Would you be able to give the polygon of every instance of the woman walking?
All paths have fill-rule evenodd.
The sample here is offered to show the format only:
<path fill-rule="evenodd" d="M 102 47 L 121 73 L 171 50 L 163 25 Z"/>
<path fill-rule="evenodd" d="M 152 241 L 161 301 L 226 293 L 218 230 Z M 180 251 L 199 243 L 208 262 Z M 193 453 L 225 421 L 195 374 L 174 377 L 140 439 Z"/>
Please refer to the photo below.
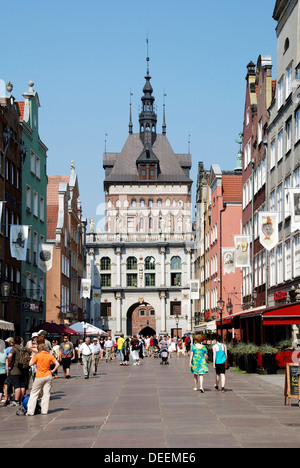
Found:
<path fill-rule="evenodd" d="M 38 353 L 30 361 L 30 365 L 36 364 L 37 368 L 36 377 L 32 387 L 28 404 L 27 416 L 34 416 L 37 400 L 41 391 L 43 391 L 43 396 L 41 402 L 41 414 L 45 415 L 48 414 L 49 405 L 50 399 L 50 392 L 52 384 L 53 373 L 57 370 L 60 365 L 53 355 L 48 352 L 46 344 L 38 344 Z M 51 371 L 50 368 L 53 362 L 55 366 Z"/>
<path fill-rule="evenodd" d="M 191 371 L 194 375 L 194 391 L 200 390 L 204 394 L 203 383 L 203 375 L 208 374 L 208 370 L 207 361 L 208 355 L 207 348 L 202 344 L 203 338 L 201 335 L 196 335 L 194 338 L 194 343 L 192 346 L 190 354 L 190 365 Z"/>

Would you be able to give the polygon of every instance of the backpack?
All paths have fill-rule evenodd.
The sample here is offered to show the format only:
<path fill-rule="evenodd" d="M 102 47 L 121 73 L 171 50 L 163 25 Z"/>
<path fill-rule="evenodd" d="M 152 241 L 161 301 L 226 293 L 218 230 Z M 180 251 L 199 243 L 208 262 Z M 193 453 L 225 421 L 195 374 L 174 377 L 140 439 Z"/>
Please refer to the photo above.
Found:
<path fill-rule="evenodd" d="M 133 340 L 132 344 L 133 350 L 139 350 L 140 344 L 138 340 Z"/>
<path fill-rule="evenodd" d="M 29 370 L 30 367 L 29 364 L 31 358 L 30 357 L 30 353 L 27 348 L 20 348 L 18 349 L 19 353 L 17 361 L 17 365 L 19 369 L 21 372 L 25 372 Z"/>
<path fill-rule="evenodd" d="M 17 415 L 25 415 L 27 414 L 28 404 L 30 396 L 25 396 L 23 400 L 22 405 L 17 409 L 16 414 Z M 41 407 L 39 402 L 37 402 L 34 415 L 41 414 Z"/>

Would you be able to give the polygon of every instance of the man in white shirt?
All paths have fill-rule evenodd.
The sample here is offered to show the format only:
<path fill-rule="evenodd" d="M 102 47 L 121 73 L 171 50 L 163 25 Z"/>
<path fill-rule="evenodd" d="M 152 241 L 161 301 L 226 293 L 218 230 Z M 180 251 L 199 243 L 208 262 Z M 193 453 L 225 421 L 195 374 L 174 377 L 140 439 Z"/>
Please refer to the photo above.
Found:
<path fill-rule="evenodd" d="M 93 375 L 96 375 L 99 362 L 100 358 L 100 354 L 101 348 L 97 338 L 94 338 L 93 340 L 92 347 L 94 355 L 94 360 L 92 363 L 92 367 Z"/>
<path fill-rule="evenodd" d="M 112 353 L 113 343 L 110 336 L 108 336 L 106 341 L 105 342 L 104 346 L 106 358 L 106 362 L 111 362 L 112 357 Z"/>
<path fill-rule="evenodd" d="M 80 346 L 78 350 L 79 352 L 79 357 L 82 356 L 83 370 L 85 378 L 85 379 L 89 379 L 89 376 L 92 362 L 94 361 L 94 353 L 92 345 L 89 337 L 87 337 L 84 343 Z"/>

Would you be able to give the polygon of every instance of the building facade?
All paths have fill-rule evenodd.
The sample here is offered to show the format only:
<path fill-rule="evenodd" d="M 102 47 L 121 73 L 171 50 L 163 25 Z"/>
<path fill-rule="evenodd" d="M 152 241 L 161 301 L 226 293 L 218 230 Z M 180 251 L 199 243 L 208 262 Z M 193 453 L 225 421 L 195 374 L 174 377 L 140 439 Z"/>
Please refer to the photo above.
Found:
<path fill-rule="evenodd" d="M 103 164 L 105 171 L 106 233 L 95 232 L 94 222 L 90 219 L 90 228 L 87 234 L 87 277 L 91 279 L 92 289 L 90 304 L 90 320 L 96 325 L 117 335 L 121 333 L 130 334 L 177 334 L 181 335 L 192 329 L 193 323 L 191 303 L 182 292 L 188 288 L 192 270 L 191 259 L 194 242 L 191 214 L 191 190 L 192 182 L 189 176 L 191 165 L 191 154 L 174 154 L 166 135 L 166 124 L 164 118 L 161 135 L 157 133 L 157 115 L 154 109 L 154 99 L 149 70 L 149 60 L 147 60 L 146 82 L 143 91 L 141 112 L 139 116 L 139 133 L 133 133 L 133 126 L 130 112 L 129 135 L 121 153 L 104 153 Z M 101 299 L 98 298 L 101 287 Z"/>
<path fill-rule="evenodd" d="M 18 103 L 21 114 L 20 119 L 22 130 L 22 220 L 23 224 L 29 226 L 26 262 L 22 262 L 21 278 L 22 288 L 22 320 L 21 329 L 23 335 L 39 323 L 44 323 L 46 316 L 46 274 L 38 266 L 39 247 L 46 242 L 47 234 L 47 148 L 39 136 L 39 112 L 40 104 L 38 93 L 33 90 L 34 83 L 29 81 L 29 90 L 23 95 L 24 101 Z"/>
<path fill-rule="evenodd" d="M 21 156 L 22 134 L 19 118 L 20 114 L 18 105 L 11 93 L 13 88 L 9 82 L 6 86 L 2 80 L 0 82 L 0 193 L 1 201 L 4 201 L 2 214 L 0 234 L 0 261 L 1 283 L 6 282 L 10 283 L 10 295 L 7 301 L 2 300 L 1 307 L 1 319 L 14 323 L 14 329 L 16 334 L 21 334 L 21 262 L 16 259 L 11 257 L 10 248 L 10 226 L 13 224 L 22 224 L 22 160 Z"/>
<path fill-rule="evenodd" d="M 85 220 L 82 219 L 82 207 L 80 198 L 78 178 L 75 169 L 75 164 L 73 160 L 71 163 L 71 172 L 70 176 L 48 176 L 47 205 L 48 214 L 47 229 L 47 242 L 53 245 L 53 264 L 52 269 L 47 272 L 47 320 L 59 323 L 74 323 L 81 319 L 83 314 L 83 300 L 80 296 L 80 292 L 81 278 L 83 277 L 84 261 L 84 250 Z"/>

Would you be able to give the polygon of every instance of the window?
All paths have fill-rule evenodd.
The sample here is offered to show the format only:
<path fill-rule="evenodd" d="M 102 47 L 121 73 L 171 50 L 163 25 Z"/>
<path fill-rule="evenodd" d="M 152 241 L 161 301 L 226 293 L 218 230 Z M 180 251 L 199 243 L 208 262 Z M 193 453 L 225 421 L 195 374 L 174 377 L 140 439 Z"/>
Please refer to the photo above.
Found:
<path fill-rule="evenodd" d="M 280 161 L 283 157 L 283 131 L 281 131 L 278 136 L 278 161 Z"/>
<path fill-rule="evenodd" d="M 284 102 L 284 77 L 282 77 L 278 83 L 278 108 L 279 110 L 282 106 Z"/>
<path fill-rule="evenodd" d="M 181 258 L 178 256 L 174 256 L 173 258 L 172 256 L 171 263 L 171 270 L 181 270 Z"/>
<path fill-rule="evenodd" d="M 289 97 L 292 92 L 292 64 L 291 64 L 286 71 L 286 100 Z"/>
<path fill-rule="evenodd" d="M 145 273 L 145 286 L 147 287 L 151 286 L 155 286 L 155 273 Z"/>
<path fill-rule="evenodd" d="M 289 217 L 291 215 L 290 208 L 290 191 L 287 189 L 291 188 L 291 176 L 290 176 L 285 179 L 285 199 L 284 214 L 285 218 Z"/>
<path fill-rule="evenodd" d="M 36 217 L 38 217 L 38 196 L 37 192 L 34 192 L 33 195 L 33 215 Z"/>
<path fill-rule="evenodd" d="M 127 270 L 137 270 L 137 261 L 136 257 L 128 257 L 127 262 Z"/>
<path fill-rule="evenodd" d="M 286 127 L 286 152 L 290 151 L 292 147 L 292 119 L 291 119 L 287 122 Z"/>
<path fill-rule="evenodd" d="M 153 205 L 153 200 L 151 199 L 149 199 L 148 204 L 149 207 L 152 207 Z"/>
<path fill-rule="evenodd" d="M 40 178 L 40 158 L 38 157 L 36 157 L 36 176 L 39 180 Z"/>
<path fill-rule="evenodd" d="M 44 221 L 44 199 L 41 195 L 40 200 L 40 219 L 43 223 Z"/>
<path fill-rule="evenodd" d="M 276 161 L 276 143 L 274 139 L 271 144 L 270 159 L 270 167 L 271 169 L 275 167 Z"/>
<path fill-rule="evenodd" d="M 131 205 L 132 207 L 136 207 L 136 203 L 137 205 L 136 200 L 137 199 L 132 199 L 131 201 Z"/>
<path fill-rule="evenodd" d="M 100 274 L 101 287 L 111 287 L 111 275 L 109 274 Z"/>
<path fill-rule="evenodd" d="M 171 286 L 181 286 L 181 273 L 171 273 Z"/>
<path fill-rule="evenodd" d="M 127 287 L 137 287 L 137 274 L 127 274 Z"/>
<path fill-rule="evenodd" d="M 283 186 L 284 185 L 280 184 L 277 189 L 277 205 L 278 217 L 278 221 L 279 223 L 282 222 L 283 218 Z"/>
<path fill-rule="evenodd" d="M 285 261 L 284 276 L 284 280 L 286 281 L 291 279 L 292 274 L 292 270 L 291 251 L 291 242 L 289 241 L 288 240 L 285 244 Z"/>
<path fill-rule="evenodd" d="M 31 211 L 31 190 L 30 186 L 26 185 L 26 209 L 27 211 Z"/>
<path fill-rule="evenodd" d="M 155 261 L 154 257 L 147 257 L 145 260 L 145 270 L 155 270 Z"/>
<path fill-rule="evenodd" d="M 277 263 L 276 261 L 277 267 L 277 284 L 281 284 L 283 281 L 283 256 L 282 245 L 279 245 L 277 248 Z"/>
<path fill-rule="evenodd" d="M 111 270 L 111 261 L 109 257 L 102 257 L 100 263 L 100 267 L 101 271 L 107 271 Z"/>
<path fill-rule="evenodd" d="M 276 285 L 276 269 L 275 254 L 275 250 L 273 249 L 270 253 L 270 286 L 272 286 Z"/>
<path fill-rule="evenodd" d="M 294 250 L 293 254 L 294 258 L 294 272 L 293 276 L 296 277 L 300 275 L 300 236 L 296 237 L 295 237 L 293 242 L 294 246 Z"/>
<path fill-rule="evenodd" d="M 146 316 L 146 312 L 145 309 L 140 309 L 139 312 L 139 316 Z"/>
<path fill-rule="evenodd" d="M 300 109 L 299 109 L 296 114 L 295 119 L 296 117 L 295 128 L 295 142 L 298 142 L 300 139 Z"/>
<path fill-rule="evenodd" d="M 159 199 L 157 201 L 157 206 L 162 206 L 162 201 L 163 200 Z"/>
<path fill-rule="evenodd" d="M 261 118 L 258 124 L 258 144 L 260 144 L 262 140 L 263 136 L 263 129 L 262 124 L 262 120 Z"/>
<path fill-rule="evenodd" d="M 145 201 L 146 200 L 142 199 L 140 201 L 140 206 L 144 207 L 145 205 Z"/>
<path fill-rule="evenodd" d="M 176 316 L 177 315 L 181 315 L 181 302 L 171 302 L 170 305 L 170 315 Z"/>
<path fill-rule="evenodd" d="M 35 167 L 36 159 L 35 155 L 33 151 L 31 151 L 31 167 L 30 165 L 31 171 L 34 175 L 35 173 Z"/>

